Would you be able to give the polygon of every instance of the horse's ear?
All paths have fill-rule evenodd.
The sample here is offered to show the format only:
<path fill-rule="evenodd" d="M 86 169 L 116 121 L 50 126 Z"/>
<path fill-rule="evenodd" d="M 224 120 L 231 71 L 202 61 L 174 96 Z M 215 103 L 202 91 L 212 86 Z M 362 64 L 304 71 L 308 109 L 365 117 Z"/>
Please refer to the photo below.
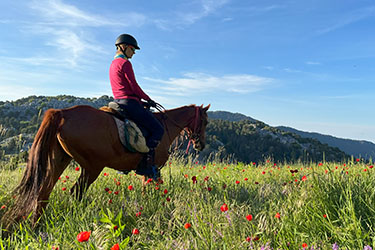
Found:
<path fill-rule="evenodd" d="M 203 107 L 204 111 L 206 111 L 210 108 L 210 104 L 208 105 L 204 108 Z M 203 106 L 203 105 L 202 104 L 202 106 Z"/>

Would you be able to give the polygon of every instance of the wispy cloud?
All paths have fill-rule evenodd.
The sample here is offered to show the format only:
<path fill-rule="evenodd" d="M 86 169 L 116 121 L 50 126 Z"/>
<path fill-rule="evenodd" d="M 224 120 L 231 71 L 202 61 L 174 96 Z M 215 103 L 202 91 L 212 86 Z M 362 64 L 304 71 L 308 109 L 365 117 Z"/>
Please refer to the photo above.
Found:
<path fill-rule="evenodd" d="M 167 80 L 155 79 L 147 77 L 143 79 L 161 84 L 155 88 L 167 95 L 180 95 L 185 96 L 189 94 L 194 94 L 208 92 L 213 92 L 219 90 L 223 92 L 248 93 L 259 91 L 263 89 L 275 80 L 275 79 L 246 74 L 236 75 L 212 76 L 212 75 L 201 73 L 186 73 L 180 78 L 170 78 Z"/>
<path fill-rule="evenodd" d="M 306 64 L 311 65 L 320 65 L 321 63 L 320 62 L 312 61 L 307 61 Z"/>
<path fill-rule="evenodd" d="M 375 15 L 375 6 L 370 6 L 370 7 L 359 9 L 354 11 L 349 14 L 342 17 L 336 20 L 335 23 L 319 30 L 318 29 L 316 33 L 319 35 L 325 34 L 333 31 L 348 25 L 359 21 Z"/>
<path fill-rule="evenodd" d="M 197 1 L 193 1 L 189 3 L 189 9 L 193 11 L 186 11 L 185 7 L 183 11 L 176 11 L 174 16 L 170 17 L 169 19 L 161 18 L 154 21 L 155 25 L 161 29 L 166 30 L 170 30 L 176 27 L 180 28 L 186 26 L 192 25 L 201 19 L 206 17 L 212 14 L 216 11 L 221 8 L 229 2 L 229 0 L 201 0 Z M 228 22 L 228 16 L 226 20 Z"/>

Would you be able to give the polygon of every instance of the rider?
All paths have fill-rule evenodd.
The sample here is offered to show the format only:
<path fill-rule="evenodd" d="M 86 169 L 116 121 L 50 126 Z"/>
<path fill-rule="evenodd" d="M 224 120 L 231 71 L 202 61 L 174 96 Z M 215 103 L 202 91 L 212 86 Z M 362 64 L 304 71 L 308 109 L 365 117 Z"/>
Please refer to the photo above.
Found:
<path fill-rule="evenodd" d="M 130 60 L 135 53 L 135 51 L 140 49 L 136 40 L 134 37 L 128 34 L 121 34 L 116 40 L 115 45 L 117 50 L 110 67 L 109 73 L 110 81 L 115 102 L 117 102 L 122 110 L 123 115 L 146 129 L 150 134 L 146 139 L 146 143 L 150 150 L 146 155 L 147 161 L 146 165 L 142 164 L 136 171 L 137 174 L 143 175 L 157 179 L 157 168 L 154 163 L 155 149 L 159 143 L 164 132 L 163 126 L 161 124 L 154 116 L 150 110 L 143 107 L 141 100 L 142 99 L 148 102 L 151 107 L 156 107 L 156 103 L 141 89 L 136 80 Z"/>

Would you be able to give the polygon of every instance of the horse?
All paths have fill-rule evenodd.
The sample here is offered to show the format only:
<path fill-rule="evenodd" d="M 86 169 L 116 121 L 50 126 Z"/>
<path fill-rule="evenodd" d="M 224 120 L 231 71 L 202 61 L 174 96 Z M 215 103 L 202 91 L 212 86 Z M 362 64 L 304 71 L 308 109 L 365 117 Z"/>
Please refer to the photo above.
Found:
<path fill-rule="evenodd" d="M 65 109 L 48 109 L 45 113 L 42 121 L 29 152 L 28 161 L 19 185 L 14 189 L 15 199 L 13 207 L 4 214 L 1 222 L 7 227 L 16 222 L 23 220 L 31 214 L 31 222 L 35 224 L 47 206 L 49 197 L 59 177 L 71 161 L 75 160 L 81 167 L 81 173 L 78 179 L 69 192 L 79 200 L 87 189 L 97 178 L 105 166 L 120 171 L 128 171 L 135 170 L 145 155 L 137 152 L 130 152 L 121 144 L 114 118 L 112 113 L 85 105 L 78 105 Z M 155 151 L 155 163 L 160 170 L 169 158 L 169 149 L 174 140 L 183 130 L 187 131 L 189 138 L 196 150 L 202 150 L 205 146 L 205 130 L 207 123 L 207 111 L 211 105 L 203 106 L 190 105 L 155 113 L 156 118 L 164 125 L 164 134 L 161 141 Z"/>

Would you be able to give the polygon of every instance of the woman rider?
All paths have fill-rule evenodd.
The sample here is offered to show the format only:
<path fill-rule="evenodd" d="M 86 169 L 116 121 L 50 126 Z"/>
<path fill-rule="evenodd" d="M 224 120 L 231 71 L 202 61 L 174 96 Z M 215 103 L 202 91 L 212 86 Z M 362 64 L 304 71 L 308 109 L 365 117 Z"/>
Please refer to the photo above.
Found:
<path fill-rule="evenodd" d="M 159 143 L 164 132 L 163 126 L 160 123 L 154 116 L 150 110 L 144 108 L 141 101 L 142 99 L 148 102 L 151 107 L 155 107 L 156 103 L 141 89 L 136 80 L 130 60 L 135 53 L 135 51 L 140 49 L 136 40 L 134 37 L 128 34 L 121 34 L 117 39 L 115 43 L 117 51 L 111 64 L 109 72 L 110 81 L 115 102 L 117 102 L 122 110 L 123 115 L 137 124 L 145 128 L 150 134 L 146 139 L 146 143 L 150 150 L 147 154 L 147 164 L 142 164 L 136 171 L 137 174 L 144 175 L 156 179 L 157 177 L 157 168 L 154 164 L 155 149 Z"/>

